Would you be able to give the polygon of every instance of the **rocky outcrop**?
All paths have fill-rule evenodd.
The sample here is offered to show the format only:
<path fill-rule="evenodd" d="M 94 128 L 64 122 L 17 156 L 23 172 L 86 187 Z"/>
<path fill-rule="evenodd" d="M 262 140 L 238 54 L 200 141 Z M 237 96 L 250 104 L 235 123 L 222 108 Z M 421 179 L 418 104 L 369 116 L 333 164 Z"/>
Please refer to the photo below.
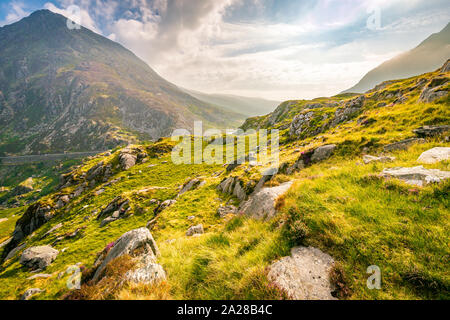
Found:
<path fill-rule="evenodd" d="M 15 229 L 11 240 L 5 247 L 2 254 L 2 262 L 10 251 L 14 248 L 27 236 L 47 222 L 54 217 L 55 212 L 54 209 L 47 204 L 38 202 L 28 207 L 28 208 L 21 218 L 17 221 Z"/>
<path fill-rule="evenodd" d="M 108 163 L 104 164 L 106 163 L 104 161 L 100 161 L 99 163 L 94 166 L 89 170 L 87 172 L 85 177 L 87 181 L 91 182 L 95 181 L 96 182 L 107 182 L 109 178 L 112 174 L 112 164 Z"/>
<path fill-rule="evenodd" d="M 419 102 L 431 103 L 438 99 L 448 95 L 448 90 L 445 88 L 448 81 L 448 77 L 435 77 L 437 78 L 433 78 L 423 90 L 419 98 Z"/>
<path fill-rule="evenodd" d="M 204 229 L 202 224 L 198 224 L 200 225 L 193 226 L 188 229 L 186 233 L 186 236 L 190 237 L 191 236 L 199 235 L 204 234 Z"/>
<path fill-rule="evenodd" d="M 40 270 L 44 269 L 52 263 L 56 258 L 60 251 L 54 249 L 49 246 L 39 246 L 37 247 L 32 247 L 27 249 L 23 252 L 19 261 L 22 265 L 30 269 L 35 270 Z"/>
<path fill-rule="evenodd" d="M 440 182 L 450 178 L 450 172 L 446 171 L 442 171 L 435 169 L 426 169 L 422 166 L 417 166 L 419 167 L 407 168 L 402 167 L 398 168 L 385 169 L 381 174 L 382 177 L 387 178 L 393 178 L 401 180 L 408 184 L 417 186 L 421 187 L 433 183 L 440 183 Z"/>
<path fill-rule="evenodd" d="M 294 182 L 288 182 L 276 187 L 264 188 L 252 195 L 249 200 L 241 204 L 239 208 L 239 213 L 251 217 L 258 219 L 269 219 L 275 216 L 277 212 L 276 209 L 276 202 L 279 197 L 283 195 L 289 190 L 293 183 Z"/>
<path fill-rule="evenodd" d="M 32 298 L 32 297 L 41 293 L 45 291 L 38 288 L 33 288 L 25 291 L 25 293 L 21 296 L 20 300 L 28 300 Z"/>
<path fill-rule="evenodd" d="M 289 133 L 291 137 L 294 136 L 300 136 L 306 129 L 310 128 L 311 121 L 312 121 L 315 115 L 316 114 L 312 111 L 308 111 L 310 112 L 305 112 L 298 115 L 294 117 L 290 126 L 290 130 Z"/>
<path fill-rule="evenodd" d="M 292 249 L 291 256 L 283 258 L 270 266 L 268 276 L 269 280 L 285 291 L 292 300 L 335 300 L 331 293 L 335 290 L 329 280 L 329 274 L 334 264 L 333 258 L 320 250 L 312 247 L 297 247 Z"/>
<path fill-rule="evenodd" d="M 94 266 L 96 270 L 92 280 L 97 283 L 104 275 L 105 268 L 110 262 L 119 257 L 125 255 L 130 255 L 137 264 L 137 269 L 131 270 L 126 274 L 126 278 L 132 281 L 138 282 L 142 280 L 146 282 L 149 281 L 153 282 L 165 279 L 165 274 L 161 267 L 155 263 L 159 252 L 157 245 L 150 232 L 147 228 L 141 228 L 127 232 L 109 246 L 101 253 Z"/>
<path fill-rule="evenodd" d="M 119 196 L 112 201 L 98 214 L 97 219 L 102 219 L 101 227 L 105 226 L 110 223 L 124 217 L 129 213 L 131 209 L 130 204 L 130 200 L 126 198 Z"/>
<path fill-rule="evenodd" d="M 254 191 L 253 190 L 253 186 L 249 183 L 248 185 L 244 186 L 243 187 L 243 182 L 238 178 L 240 177 L 230 177 L 226 178 L 221 182 L 217 188 L 219 191 L 227 194 L 231 194 L 235 196 L 241 201 L 243 201 L 247 199 L 249 194 Z"/>
<path fill-rule="evenodd" d="M 438 136 L 445 133 L 450 131 L 450 125 L 443 125 L 439 126 L 424 126 L 414 130 L 413 132 L 420 138 L 424 138 Z"/>
<path fill-rule="evenodd" d="M 395 161 L 396 158 L 395 157 L 387 156 L 382 156 L 378 157 L 369 155 L 364 155 L 363 157 L 363 161 L 365 164 L 369 164 L 375 162 L 379 162 L 383 163 Z"/>
<path fill-rule="evenodd" d="M 450 72 L 450 59 L 446 61 L 446 62 L 441 69 L 441 73 L 443 73 Z"/>
<path fill-rule="evenodd" d="M 422 155 L 418 158 L 418 162 L 421 163 L 428 164 L 432 164 L 447 160 L 450 160 L 450 148 L 448 147 L 438 147 L 429 150 L 421 154 Z"/>
<path fill-rule="evenodd" d="M 33 185 L 33 178 L 28 178 L 28 179 L 21 183 L 16 187 L 12 190 L 12 195 L 14 196 L 26 194 L 33 191 L 34 190 Z"/>
<path fill-rule="evenodd" d="M 334 118 L 331 123 L 331 126 L 334 127 L 357 116 L 361 111 L 361 110 L 364 105 L 366 99 L 364 95 L 362 95 L 349 101 L 345 103 L 343 107 L 337 109 L 335 113 Z"/>

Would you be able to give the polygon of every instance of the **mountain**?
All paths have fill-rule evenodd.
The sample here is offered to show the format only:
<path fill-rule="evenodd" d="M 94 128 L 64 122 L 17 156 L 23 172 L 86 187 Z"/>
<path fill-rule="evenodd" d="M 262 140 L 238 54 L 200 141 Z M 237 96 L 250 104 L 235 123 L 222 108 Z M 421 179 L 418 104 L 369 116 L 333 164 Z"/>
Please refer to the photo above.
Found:
<path fill-rule="evenodd" d="M 450 56 L 450 22 L 443 30 L 438 33 L 432 35 L 415 48 L 396 57 L 390 60 L 385 62 L 365 75 L 359 83 L 353 87 L 343 92 L 345 93 L 362 93 L 367 91 L 383 81 L 395 79 L 401 79 L 410 77 L 432 71 L 436 69 L 444 63 Z"/>
<path fill-rule="evenodd" d="M 279 105 L 279 101 L 268 100 L 260 98 L 250 97 L 246 97 L 233 95 L 221 94 L 207 94 L 200 92 L 192 90 L 184 89 L 187 93 L 201 100 L 209 103 L 223 108 L 230 111 L 238 113 L 243 114 L 248 117 L 258 116 L 266 114 L 271 112 Z"/>
<path fill-rule="evenodd" d="M 194 120 L 202 120 L 205 127 L 235 127 L 245 119 L 242 115 L 217 107 L 193 97 L 162 78 L 145 63 L 124 47 L 85 28 L 70 30 L 65 17 L 47 10 L 40 10 L 16 23 L 0 28 L 0 154 L 22 154 L 74 151 L 102 150 L 142 139 L 156 139 L 162 136 L 168 136 L 176 128 L 192 128 Z"/>

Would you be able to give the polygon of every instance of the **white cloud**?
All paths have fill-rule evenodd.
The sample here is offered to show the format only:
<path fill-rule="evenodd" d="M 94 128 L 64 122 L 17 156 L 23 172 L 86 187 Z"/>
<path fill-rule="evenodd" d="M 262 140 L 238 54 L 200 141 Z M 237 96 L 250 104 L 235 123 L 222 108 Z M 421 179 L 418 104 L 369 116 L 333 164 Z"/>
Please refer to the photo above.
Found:
<path fill-rule="evenodd" d="M 10 10 L 3 21 L 0 21 L 0 26 L 2 26 L 16 22 L 30 14 L 26 9 L 25 3 L 17 1 L 13 1 L 9 3 Z"/>

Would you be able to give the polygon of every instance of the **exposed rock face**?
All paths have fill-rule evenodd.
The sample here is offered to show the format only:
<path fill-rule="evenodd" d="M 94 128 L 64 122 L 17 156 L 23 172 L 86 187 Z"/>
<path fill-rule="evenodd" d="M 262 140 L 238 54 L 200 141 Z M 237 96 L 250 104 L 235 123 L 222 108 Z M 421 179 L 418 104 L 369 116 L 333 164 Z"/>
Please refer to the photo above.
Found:
<path fill-rule="evenodd" d="M 163 268 L 160 264 L 154 263 L 152 258 L 147 257 L 140 258 L 137 263 L 137 267 L 135 270 L 131 270 L 126 273 L 126 279 L 131 282 L 138 284 L 151 284 L 160 282 L 166 279 L 166 274 Z"/>
<path fill-rule="evenodd" d="M 251 196 L 250 199 L 243 203 L 242 204 L 239 209 L 239 213 L 258 219 L 269 219 L 275 216 L 277 212 L 275 207 L 277 199 L 288 191 L 292 185 L 293 182 L 288 182 L 279 186 L 270 188 L 264 188 L 259 191 Z"/>
<path fill-rule="evenodd" d="M 375 162 L 380 162 L 384 163 L 388 162 L 395 161 L 396 158 L 395 157 L 387 156 L 383 156 L 379 157 L 368 155 L 364 155 L 363 157 L 363 161 L 365 164 L 369 164 Z"/>
<path fill-rule="evenodd" d="M 147 273 L 152 270 L 157 271 L 161 269 L 149 265 L 154 264 L 159 253 L 157 245 L 150 232 L 147 228 L 140 228 L 127 232 L 114 242 L 113 246 L 107 251 L 102 253 L 94 265 L 98 267 L 97 268 L 92 281 L 96 282 L 102 278 L 106 266 L 113 260 L 124 255 L 129 255 L 138 262 L 138 270 L 130 270 L 130 279 L 136 280 L 139 275 L 147 274 L 150 280 L 153 276 Z M 160 279 L 163 275 L 159 274 L 158 276 L 154 275 L 154 278 Z"/>
<path fill-rule="evenodd" d="M 398 142 L 387 145 L 384 147 L 384 151 L 389 152 L 402 150 L 406 150 L 412 145 L 418 143 L 424 143 L 425 141 L 424 139 L 414 138 L 409 138 L 411 139 L 406 139 Z"/>
<path fill-rule="evenodd" d="M 186 236 L 190 237 L 191 236 L 204 234 L 204 229 L 202 224 L 198 224 L 200 225 L 190 227 L 187 231 L 186 234 Z"/>
<path fill-rule="evenodd" d="M 314 152 L 311 158 L 311 161 L 314 162 L 318 162 L 323 161 L 329 158 L 333 153 L 336 148 L 336 145 L 332 144 L 333 145 L 327 145 L 317 148 Z"/>
<path fill-rule="evenodd" d="M 20 299 L 21 300 L 28 300 L 32 298 L 34 296 L 43 292 L 45 290 L 42 290 L 38 288 L 31 288 L 33 289 L 28 289 L 22 296 Z"/>
<path fill-rule="evenodd" d="M 449 131 L 450 131 L 450 125 L 443 125 L 441 126 L 424 126 L 420 128 L 414 130 L 414 132 L 418 137 L 423 138 L 437 136 Z"/>
<path fill-rule="evenodd" d="M 331 294 L 334 290 L 329 280 L 329 273 L 334 263 L 334 261 L 332 257 L 313 247 L 297 247 L 292 249 L 291 256 L 283 258 L 271 265 L 268 275 L 269 280 L 273 281 L 277 286 L 285 290 L 292 300 L 336 300 Z"/>
<path fill-rule="evenodd" d="M 179 196 L 191 190 L 193 190 L 201 186 L 204 182 L 203 180 L 199 179 L 195 178 L 197 179 L 193 179 L 188 182 L 184 184 L 180 191 L 178 195 Z"/>
<path fill-rule="evenodd" d="M 448 95 L 448 91 L 445 88 L 446 83 L 448 82 L 448 78 L 444 77 L 436 77 L 438 78 L 433 78 L 430 82 L 423 90 L 420 96 L 419 101 L 421 102 L 430 103 L 434 101 L 447 95 Z"/>
<path fill-rule="evenodd" d="M 59 251 L 54 249 L 49 246 L 41 246 L 37 247 L 32 247 L 27 249 L 23 252 L 19 262 L 24 266 L 33 270 L 39 270 L 44 269 L 54 261 L 59 253 Z"/>
<path fill-rule="evenodd" d="M 2 255 L 2 260 L 7 256 L 10 251 L 14 248 L 27 236 L 40 227 L 52 218 L 53 218 L 54 214 L 53 208 L 45 204 L 39 202 L 30 206 L 19 220 L 17 221 L 15 229 L 13 233 L 12 240 L 6 245 Z"/>
<path fill-rule="evenodd" d="M 432 164 L 447 160 L 450 160 L 450 148 L 448 147 L 438 147 L 429 150 L 421 154 L 422 155 L 418 158 L 418 162 L 421 163 L 428 164 Z"/>
<path fill-rule="evenodd" d="M 290 136 L 298 136 L 302 134 L 305 129 L 310 127 L 311 120 L 312 120 L 315 114 L 313 111 L 311 111 L 306 113 L 302 113 L 294 117 L 290 127 Z"/>
<path fill-rule="evenodd" d="M 425 169 L 422 165 L 417 167 L 409 168 L 399 168 L 385 169 L 381 174 L 382 177 L 387 178 L 394 178 L 402 180 L 408 184 L 417 186 L 421 187 L 428 184 L 433 183 L 439 183 L 444 180 L 450 178 L 450 172 L 446 171 L 442 171 L 435 169 Z"/>
<path fill-rule="evenodd" d="M 105 165 L 104 161 L 100 161 L 100 162 L 89 170 L 86 174 L 86 180 L 90 182 L 92 181 L 99 182 L 106 182 L 112 174 L 112 166 L 110 163 L 106 164 Z"/>

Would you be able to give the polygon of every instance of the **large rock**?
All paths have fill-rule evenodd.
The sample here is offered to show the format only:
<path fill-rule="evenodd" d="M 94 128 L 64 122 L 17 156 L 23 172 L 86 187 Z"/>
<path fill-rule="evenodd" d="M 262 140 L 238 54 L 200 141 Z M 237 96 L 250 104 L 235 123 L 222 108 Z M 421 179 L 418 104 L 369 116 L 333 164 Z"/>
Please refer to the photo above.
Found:
<path fill-rule="evenodd" d="M 100 227 L 102 227 L 113 221 L 126 217 L 129 212 L 130 212 L 131 208 L 130 204 L 130 200 L 124 197 L 119 196 L 112 201 L 98 214 L 97 219 L 103 219 Z"/>
<path fill-rule="evenodd" d="M 19 261 L 22 265 L 33 270 L 39 270 L 44 269 L 52 263 L 56 258 L 60 251 L 54 249 L 49 246 L 39 246 L 37 247 L 32 247 L 27 249 L 23 252 L 21 257 Z"/>
<path fill-rule="evenodd" d="M 144 257 L 137 262 L 136 269 L 128 271 L 126 274 L 126 279 L 131 282 L 138 284 L 151 284 L 160 282 L 166 279 L 166 274 L 163 268 L 160 264 L 155 263 L 152 259 L 148 257 Z"/>
<path fill-rule="evenodd" d="M 243 186 L 241 180 L 237 177 L 230 177 L 226 178 L 221 182 L 217 188 L 219 191 L 224 193 L 233 195 L 237 197 L 240 201 L 242 201 L 246 200 L 248 196 L 247 192 Z"/>
<path fill-rule="evenodd" d="M 86 181 L 104 182 L 108 181 L 109 178 L 112 174 L 112 164 L 108 163 L 109 164 L 105 164 L 104 161 L 100 161 L 100 162 L 89 170 L 86 174 Z M 79 190 L 78 192 L 80 195 L 83 191 Z"/>
<path fill-rule="evenodd" d="M 277 212 L 275 207 L 277 199 L 288 191 L 292 185 L 293 182 L 288 182 L 279 186 L 270 188 L 264 188 L 259 191 L 251 196 L 248 200 L 241 205 L 239 209 L 239 213 L 258 219 L 269 219 L 275 216 Z"/>
<path fill-rule="evenodd" d="M 135 165 L 137 161 L 137 155 L 134 155 L 130 149 L 123 149 L 119 155 L 119 162 L 122 169 L 123 170 L 127 170 L 134 166 L 136 166 Z"/>
<path fill-rule="evenodd" d="M 283 258 L 270 266 L 268 276 L 269 280 L 274 282 L 277 286 L 285 291 L 292 300 L 335 300 L 331 293 L 335 290 L 329 280 L 329 274 L 334 262 L 332 257 L 313 247 L 297 247 L 292 249 L 291 256 Z"/>
<path fill-rule="evenodd" d="M 402 180 L 408 184 L 417 186 L 421 187 L 428 184 L 435 183 L 439 183 L 442 181 L 450 178 L 450 171 L 442 171 L 435 169 L 425 169 L 422 165 L 417 167 L 407 168 L 402 167 L 398 168 L 385 169 L 381 174 L 382 177 L 387 178 L 394 178 Z"/>
<path fill-rule="evenodd" d="M 450 159 L 450 148 L 448 147 L 438 147 L 429 150 L 421 154 L 422 155 L 418 158 L 418 162 L 421 163 L 428 164 L 432 164 L 436 163 Z"/>
<path fill-rule="evenodd" d="M 406 150 L 411 146 L 414 144 L 423 143 L 425 142 L 425 140 L 421 138 L 410 138 L 404 140 L 387 145 L 384 147 L 384 151 L 389 152 L 395 151 Z"/>
<path fill-rule="evenodd" d="M 359 97 L 352 99 L 344 104 L 344 106 L 336 110 L 333 121 L 331 122 L 331 126 L 336 126 L 339 124 L 349 120 L 356 117 L 361 111 L 366 99 L 364 95 L 359 96 Z"/>
<path fill-rule="evenodd" d="M 329 158 L 333 153 L 336 148 L 336 145 L 332 144 L 330 145 L 328 145 L 322 146 L 316 149 L 313 154 L 311 158 L 311 161 L 314 162 L 318 162 L 323 161 Z"/>
<path fill-rule="evenodd" d="M 420 103 L 421 102 L 430 103 L 435 101 L 436 100 L 448 95 L 448 91 L 446 88 L 446 83 L 448 82 L 448 78 L 444 77 L 439 77 L 431 80 L 429 84 L 424 88 L 419 98 Z"/>
<path fill-rule="evenodd" d="M 142 228 L 129 231 L 116 240 L 110 249 L 102 254 L 95 264 L 97 268 L 93 278 L 94 283 L 100 280 L 108 263 L 117 258 L 124 255 L 129 255 L 135 259 L 141 266 L 141 268 L 145 268 L 146 265 L 150 263 L 156 263 L 156 259 L 159 254 L 159 251 L 155 241 L 147 228 Z"/>

